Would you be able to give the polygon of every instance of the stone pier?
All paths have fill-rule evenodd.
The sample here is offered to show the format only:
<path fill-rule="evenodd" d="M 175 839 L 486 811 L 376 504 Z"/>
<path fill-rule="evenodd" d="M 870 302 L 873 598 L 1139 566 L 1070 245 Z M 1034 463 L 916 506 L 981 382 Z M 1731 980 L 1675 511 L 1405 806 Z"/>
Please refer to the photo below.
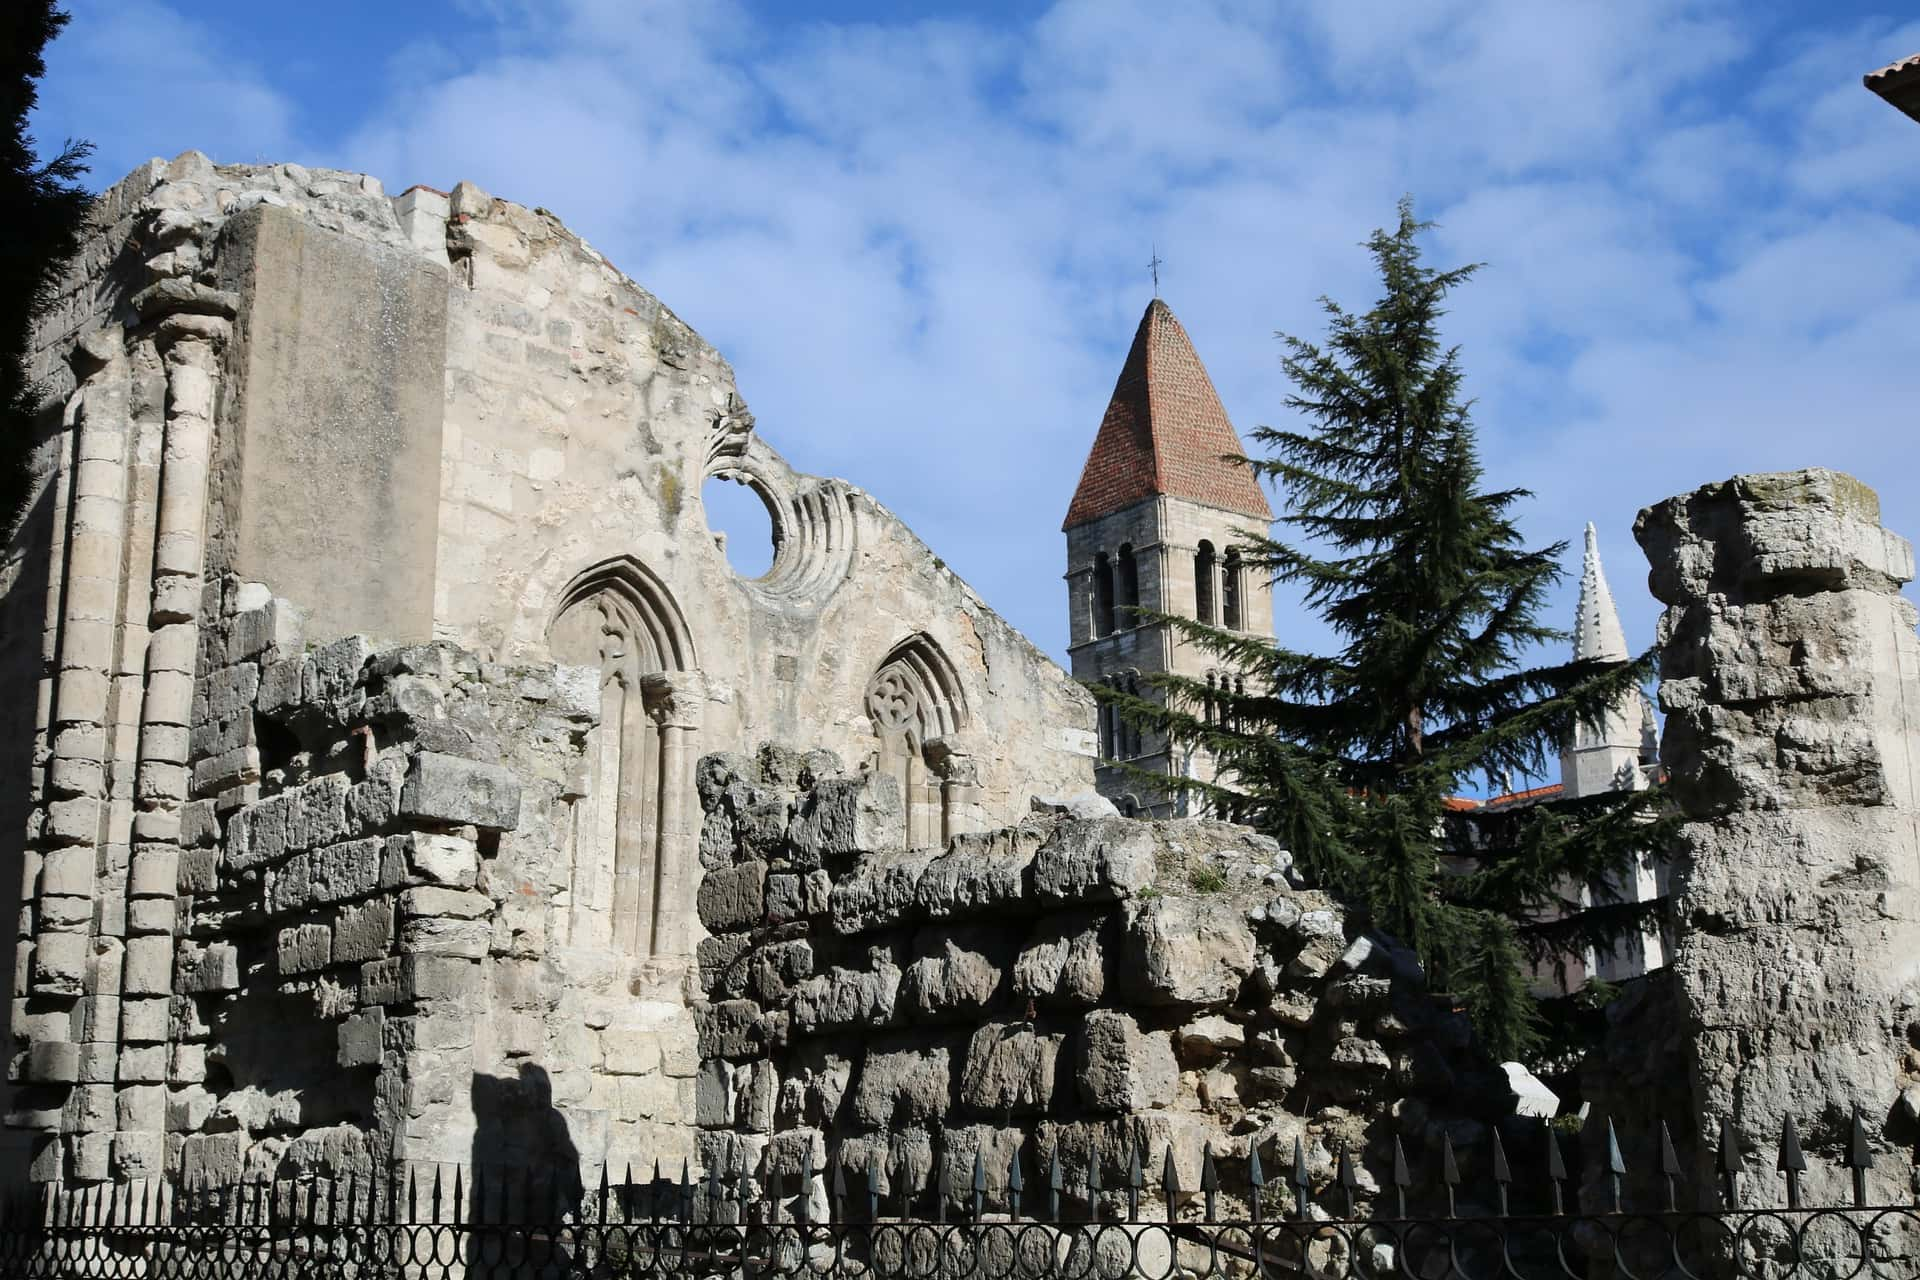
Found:
<path fill-rule="evenodd" d="M 1708 1170 L 1721 1120 L 1731 1120 L 1749 1150 L 1752 1195 L 1767 1204 L 1779 1193 L 1773 1164 L 1784 1120 L 1793 1116 L 1810 1161 L 1809 1203 L 1844 1203 L 1846 1174 L 1839 1166 L 1855 1105 L 1863 1111 L 1877 1158 L 1868 1189 L 1875 1203 L 1904 1202 L 1911 1195 L 1911 1149 L 1920 1125 L 1920 657 L 1915 605 L 1898 592 L 1915 575 L 1911 544 L 1880 526 L 1876 493 L 1847 474 L 1813 470 L 1733 477 L 1641 511 L 1634 530 L 1651 563 L 1650 590 L 1667 607 L 1659 625 L 1664 767 L 1685 818 L 1674 874 L 1679 1040 L 1698 1129 L 1696 1186 L 1714 1185 Z"/>

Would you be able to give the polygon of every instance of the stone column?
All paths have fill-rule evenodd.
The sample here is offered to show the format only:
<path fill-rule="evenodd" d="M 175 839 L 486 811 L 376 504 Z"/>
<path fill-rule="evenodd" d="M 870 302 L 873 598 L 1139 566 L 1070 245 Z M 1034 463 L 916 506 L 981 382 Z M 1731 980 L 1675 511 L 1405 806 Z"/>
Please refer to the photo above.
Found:
<path fill-rule="evenodd" d="M 1848 475 L 1817 470 L 1736 477 L 1641 511 L 1634 530 L 1651 563 L 1650 588 L 1666 607 L 1658 632 L 1665 725 L 1661 756 L 1685 822 L 1674 862 L 1674 977 L 1685 1026 L 1681 1043 L 1701 1138 L 1696 1184 L 1712 1185 L 1707 1167 L 1722 1119 L 1731 1120 L 1751 1150 L 1748 1200 L 1769 1203 L 1780 1194 L 1773 1164 L 1784 1118 L 1794 1117 L 1811 1164 L 1808 1203 L 1843 1203 L 1848 1175 L 1838 1166 L 1857 1105 L 1880 1158 L 1868 1186 L 1875 1203 L 1904 1202 L 1909 1193 L 1908 1154 L 1917 1133 L 1920 1077 L 1920 658 L 1915 606 L 1897 592 L 1915 573 L 1910 543 L 1880 526 L 1877 495 Z"/>
<path fill-rule="evenodd" d="M 646 708 L 658 726 L 660 749 L 659 815 L 652 917 L 640 922 L 643 931 L 636 955 L 683 956 L 691 952 L 698 873 L 699 816 L 692 780 L 705 699 L 705 682 L 697 672 L 650 673 L 641 679 Z"/>
<path fill-rule="evenodd" d="M 944 848 L 955 835 L 984 829 L 977 765 L 973 755 L 956 749 L 949 739 L 934 739 L 925 744 L 924 753 L 929 767 L 940 780 L 940 845 Z"/>
<path fill-rule="evenodd" d="M 229 325 L 225 319 L 197 315 L 170 317 L 161 326 L 168 386 L 154 545 L 151 598 L 147 603 L 146 689 L 141 707 L 132 854 L 127 884 L 127 935 L 121 991 L 119 1132 L 115 1144 L 116 1173 L 129 1178 L 156 1177 L 164 1170 L 166 1089 L 171 1073 L 169 1031 L 182 808 L 189 792 L 189 741 L 205 562 L 205 526 L 219 352 Z"/>

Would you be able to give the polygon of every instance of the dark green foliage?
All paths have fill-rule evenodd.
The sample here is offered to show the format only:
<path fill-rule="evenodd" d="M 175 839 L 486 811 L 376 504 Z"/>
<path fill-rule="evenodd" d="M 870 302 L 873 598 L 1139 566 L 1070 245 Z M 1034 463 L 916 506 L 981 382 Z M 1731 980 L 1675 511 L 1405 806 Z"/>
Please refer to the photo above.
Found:
<path fill-rule="evenodd" d="M 1537 620 L 1566 544 L 1528 551 L 1511 516 L 1525 490 L 1485 491 L 1457 353 L 1438 338 L 1443 299 L 1477 268 L 1436 271 L 1421 264 L 1411 203 L 1402 201 L 1396 230 L 1376 232 L 1368 243 L 1382 282 L 1381 300 L 1359 315 L 1323 298 L 1330 331 L 1324 346 L 1282 335 L 1296 392 L 1287 402 L 1313 430 L 1256 429 L 1254 457 L 1240 460 L 1286 493 L 1292 542 L 1248 534 L 1248 564 L 1295 585 L 1340 638 L 1337 653 L 1312 655 L 1165 614 L 1152 615 L 1247 676 L 1245 694 L 1225 694 L 1191 678 L 1155 677 L 1165 702 L 1096 691 L 1131 721 L 1212 753 L 1233 789 L 1181 783 L 1282 840 L 1313 880 L 1419 951 L 1434 985 L 1469 1012 L 1489 1051 L 1506 1059 L 1539 1048 L 1539 1014 L 1522 965 L 1641 927 L 1647 909 L 1626 903 L 1546 924 L 1568 883 L 1602 885 L 1667 836 L 1655 792 L 1623 793 L 1487 816 L 1454 814 L 1446 802 L 1475 784 L 1542 776 L 1576 723 L 1590 723 L 1649 675 L 1649 661 L 1522 666 L 1532 650 L 1567 638 Z"/>
<path fill-rule="evenodd" d="M 0 15 L 0 105 L 5 117 L 4 133 L 0 133 L 0 223 L 7 231 L 0 239 L 0 530 L 10 529 L 25 489 L 25 463 L 33 443 L 33 415 L 39 398 L 24 368 L 31 319 L 45 302 L 54 271 L 72 254 L 91 196 L 77 184 L 92 144 L 68 140 L 50 160 L 39 162 L 27 122 L 37 97 L 37 82 L 44 74 L 43 49 L 69 19 L 51 0 L 13 0 Z"/>

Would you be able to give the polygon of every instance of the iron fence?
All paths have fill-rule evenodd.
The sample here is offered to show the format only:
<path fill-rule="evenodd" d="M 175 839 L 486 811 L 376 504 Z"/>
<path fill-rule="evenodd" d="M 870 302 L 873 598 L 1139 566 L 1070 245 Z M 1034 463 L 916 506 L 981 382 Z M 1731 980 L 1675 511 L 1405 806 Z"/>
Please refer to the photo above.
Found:
<path fill-rule="evenodd" d="M 1656 1204 L 1627 1204 L 1627 1164 L 1610 1126 L 1583 1207 L 1554 1131 L 1545 1128 L 1536 1174 L 1517 1178 L 1498 1131 L 1474 1155 L 1470 1180 L 1450 1139 L 1420 1181 L 1396 1139 L 1385 1184 L 1369 1177 L 1347 1151 L 1334 1152 L 1331 1175 L 1316 1185 L 1304 1145 L 1296 1140 L 1289 1168 L 1270 1180 L 1256 1151 L 1233 1169 L 1237 1190 L 1229 1195 L 1211 1149 L 1202 1152 L 1196 1186 L 1182 1186 L 1173 1148 L 1164 1149 L 1153 1177 L 1143 1134 L 1111 1170 L 1094 1160 L 1072 1178 L 1056 1152 L 1032 1169 L 1019 1152 L 998 1178 L 976 1152 L 970 1178 L 916 1187 L 899 1171 L 841 1163 L 748 1175 L 682 1166 L 677 1177 L 601 1171 L 594 1185 L 563 1169 L 414 1168 L 376 1179 L 307 1178 L 190 1189 L 155 1183 L 43 1189 L 0 1210 L 0 1277 L 323 1277 L 327 1280 L 457 1280 L 462 1277 L 651 1278 L 871 1277 L 878 1280 L 1117 1280 L 1121 1277 L 1310 1277 L 1314 1280 L 1599 1280 L 1920 1277 L 1920 1206 L 1867 1203 L 1872 1156 L 1858 1116 L 1835 1181 L 1852 1184 L 1843 1204 L 1808 1205 L 1808 1164 L 1789 1120 L 1771 1170 L 1761 1170 L 1723 1130 L 1710 1194 L 1696 1197 L 1663 1125 L 1647 1181 Z"/>

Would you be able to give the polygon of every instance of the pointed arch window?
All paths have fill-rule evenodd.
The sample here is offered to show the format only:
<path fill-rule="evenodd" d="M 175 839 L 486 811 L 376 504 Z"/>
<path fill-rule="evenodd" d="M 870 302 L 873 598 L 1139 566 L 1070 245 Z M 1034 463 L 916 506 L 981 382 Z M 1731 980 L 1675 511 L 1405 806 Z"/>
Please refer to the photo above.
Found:
<path fill-rule="evenodd" d="M 1200 540 L 1194 561 L 1196 620 L 1208 625 L 1215 625 L 1215 590 L 1216 556 L 1213 544 L 1207 540 Z"/>
<path fill-rule="evenodd" d="M 1139 606 L 1139 582 L 1138 569 L 1134 549 L 1130 543 L 1123 543 L 1119 549 L 1117 558 L 1118 570 L 1118 600 L 1121 610 L 1116 620 L 1119 626 L 1128 628 L 1138 625 L 1131 611 Z"/>
<path fill-rule="evenodd" d="M 1115 628 L 1115 598 L 1113 569 L 1105 552 L 1096 554 L 1093 565 L 1093 583 L 1092 598 L 1094 635 L 1099 636 L 1109 635 Z"/>
<path fill-rule="evenodd" d="M 583 574 L 568 590 L 549 630 L 549 648 L 558 662 L 597 670 L 600 683 L 600 718 L 586 740 L 588 775 L 585 793 L 571 807 L 571 862 L 563 927 L 569 946 L 606 948 L 633 956 L 683 954 L 687 949 L 694 883 L 686 813 L 700 703 L 690 635 L 678 607 L 660 581 L 638 562 L 622 559 Z"/>
<path fill-rule="evenodd" d="M 944 841 L 953 830 L 947 783 L 956 781 L 954 738 L 969 722 L 967 703 L 959 673 L 936 641 L 924 633 L 915 633 L 889 651 L 868 682 L 864 707 L 879 743 L 878 771 L 898 778 L 907 812 L 909 847 L 924 848 Z M 943 779 L 938 769 L 948 770 Z"/>
<path fill-rule="evenodd" d="M 1243 629 L 1242 588 L 1242 568 L 1239 548 L 1228 547 L 1223 562 L 1222 587 L 1223 625 L 1227 630 L 1239 631 Z"/>

